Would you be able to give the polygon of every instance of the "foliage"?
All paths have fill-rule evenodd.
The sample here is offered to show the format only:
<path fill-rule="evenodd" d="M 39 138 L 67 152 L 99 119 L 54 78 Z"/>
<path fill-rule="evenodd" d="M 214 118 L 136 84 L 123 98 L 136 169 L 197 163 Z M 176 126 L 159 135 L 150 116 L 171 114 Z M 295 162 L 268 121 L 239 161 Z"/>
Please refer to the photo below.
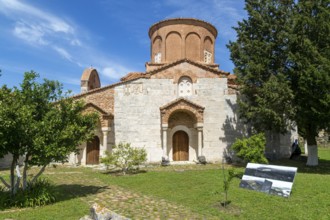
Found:
<path fill-rule="evenodd" d="M 307 140 L 309 146 L 316 146 L 315 138 L 321 129 L 329 129 L 330 117 L 330 72 L 330 41 L 329 37 L 330 31 L 330 8 L 328 0 L 308 1 L 301 0 L 297 1 L 291 0 L 246 0 L 246 8 L 249 17 L 238 23 L 238 27 L 233 28 L 237 31 L 237 42 L 229 42 L 228 47 L 231 52 L 231 58 L 235 65 L 234 71 L 238 78 L 241 96 L 239 101 L 240 113 L 243 119 L 252 124 L 257 131 L 275 131 L 283 133 L 297 124 L 299 133 Z M 307 163 L 311 165 L 317 165 L 317 155 L 310 152 L 308 160 L 314 157 L 314 162 Z"/>
<path fill-rule="evenodd" d="M 113 148 L 112 152 L 110 152 L 106 151 L 106 157 L 102 158 L 101 157 L 101 162 L 107 165 L 107 166 L 112 165 L 116 166 L 116 167 L 120 168 L 125 176 L 126 172 L 131 171 L 135 169 L 138 169 L 139 166 L 147 160 L 147 154 L 145 149 L 141 148 L 135 148 L 130 146 L 130 143 L 120 143 L 116 146 L 113 146 Z"/>
<path fill-rule="evenodd" d="M 248 138 L 236 139 L 236 140 L 232 146 L 232 148 L 235 152 L 237 157 L 238 157 L 247 163 L 249 162 L 256 163 L 260 163 L 267 164 L 268 162 L 267 158 L 265 157 L 264 153 L 266 142 L 265 136 L 264 133 L 260 133 L 252 136 Z"/>
<path fill-rule="evenodd" d="M 266 0 L 262 1 L 258 0 L 248 0 L 246 3 L 246 9 L 248 13 L 248 19 L 238 23 L 238 27 L 233 28 L 237 31 L 237 42 L 230 42 L 228 46 L 231 52 L 231 58 L 235 65 L 234 71 L 238 78 L 240 85 L 240 91 L 242 95 L 239 100 L 240 108 L 239 107 L 240 114 L 247 122 L 251 123 L 258 132 L 268 130 L 272 130 L 280 132 L 285 132 L 293 115 L 292 100 L 293 95 L 288 83 L 286 81 L 286 59 L 285 52 L 287 47 L 286 45 L 291 26 L 289 18 L 292 13 L 292 6 L 290 1 L 278 1 Z"/>
<path fill-rule="evenodd" d="M 42 83 L 37 82 L 38 74 L 32 71 L 25 73 L 23 81 L 19 88 L 15 87 L 11 90 L 5 85 L 0 88 L 0 144 L 0 157 L 10 153 L 12 156 L 12 160 L 10 172 L 10 184 L 11 194 L 14 195 L 17 191 L 20 185 L 24 191 L 27 187 L 27 171 L 31 165 L 36 165 L 41 167 L 40 171 L 31 181 L 35 181 L 41 174 L 49 163 L 54 162 L 65 162 L 69 153 L 78 151 L 77 146 L 82 142 L 90 138 L 95 126 L 96 116 L 91 114 L 82 114 L 84 107 L 83 103 L 75 101 L 62 95 L 62 86 L 58 82 L 46 80 Z M 24 160 L 23 173 L 21 176 L 18 164 L 18 160 L 20 157 Z M 24 184 L 19 184 L 22 178 Z M 17 178 L 15 175 L 15 167 L 16 168 Z"/>
<path fill-rule="evenodd" d="M 56 202 L 55 196 L 54 187 L 48 180 L 44 179 L 39 179 L 34 182 L 28 182 L 26 190 L 20 189 L 17 192 L 14 196 L 11 196 L 9 191 L 4 190 L 0 191 L 1 196 L 0 203 L 0 209 L 11 207 L 20 207 L 18 208 L 27 207 L 31 207 L 42 206 Z"/>

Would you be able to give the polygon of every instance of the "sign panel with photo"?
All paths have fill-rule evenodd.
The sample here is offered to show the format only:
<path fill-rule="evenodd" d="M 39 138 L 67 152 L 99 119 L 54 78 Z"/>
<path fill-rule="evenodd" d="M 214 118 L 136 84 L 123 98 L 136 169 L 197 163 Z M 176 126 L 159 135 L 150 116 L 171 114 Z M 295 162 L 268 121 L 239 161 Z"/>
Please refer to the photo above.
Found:
<path fill-rule="evenodd" d="M 290 196 L 295 175 L 297 171 L 297 167 L 292 167 L 271 165 L 248 163 L 244 174 L 240 183 L 240 187 L 243 188 L 259 191 L 270 194 L 275 195 L 286 197 Z"/>

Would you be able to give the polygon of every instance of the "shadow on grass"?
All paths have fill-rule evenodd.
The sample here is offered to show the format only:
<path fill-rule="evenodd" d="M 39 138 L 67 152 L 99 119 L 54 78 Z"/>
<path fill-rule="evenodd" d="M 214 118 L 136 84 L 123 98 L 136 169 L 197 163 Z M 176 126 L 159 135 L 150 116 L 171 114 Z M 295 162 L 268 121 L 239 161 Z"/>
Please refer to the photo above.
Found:
<path fill-rule="evenodd" d="M 307 156 L 303 155 L 293 159 L 283 159 L 271 161 L 268 163 L 271 165 L 288 166 L 293 167 L 297 167 L 298 169 L 298 173 L 307 173 L 314 174 L 329 175 L 330 173 L 330 160 L 323 159 L 319 159 L 319 165 L 317 166 L 308 166 L 306 165 L 307 161 Z M 246 168 L 246 164 L 230 164 L 235 168 Z"/>
<path fill-rule="evenodd" d="M 320 159 L 319 160 L 319 165 L 317 166 L 307 166 L 306 164 L 307 160 L 307 156 L 303 155 L 293 160 L 288 159 L 284 159 L 276 161 L 272 161 L 271 164 L 275 165 L 288 166 L 297 167 L 298 169 L 298 173 L 309 173 L 325 175 L 329 175 L 330 173 L 330 160 Z"/>
<path fill-rule="evenodd" d="M 102 174 L 104 174 L 116 176 L 124 176 L 124 175 L 121 170 L 106 170 L 108 171 L 103 171 Z M 134 171 L 130 171 L 126 173 L 126 176 L 135 175 L 143 173 L 147 173 L 147 171 L 145 170 L 132 170 Z"/>
<path fill-rule="evenodd" d="M 90 185 L 90 186 L 75 184 L 63 184 L 59 185 L 53 185 L 50 192 L 48 189 L 45 195 L 49 195 L 49 193 L 56 198 L 54 204 L 64 201 L 84 197 L 86 197 L 90 195 L 94 195 L 102 192 L 110 188 L 107 186 L 96 186 Z M 21 206 L 15 206 L 21 202 L 25 203 L 23 202 L 27 199 L 23 199 L 20 196 L 12 201 L 14 202 L 12 205 L 8 205 L 9 199 L 10 201 L 10 196 L 8 191 L 5 192 L 0 193 L 0 212 L 3 211 L 10 210 L 14 210 L 24 208 L 32 208 L 27 206 L 23 206 L 19 208 Z M 34 198 L 32 192 L 30 196 L 33 200 L 37 200 Z M 43 199 L 40 194 L 40 199 Z M 39 206 L 35 205 L 34 208 L 35 208 Z M 46 205 L 40 205 L 43 206 L 48 206 Z M 5 197 L 1 198 L 3 197 L 1 196 L 7 196 Z"/>
<path fill-rule="evenodd" d="M 88 185 L 70 184 L 63 184 L 59 185 L 54 185 L 54 190 L 56 194 L 56 202 L 64 201 L 68 200 L 82 197 L 86 197 L 90 195 L 94 195 L 102 192 L 110 188 L 107 186 L 96 186 L 92 185 L 86 186 Z"/>

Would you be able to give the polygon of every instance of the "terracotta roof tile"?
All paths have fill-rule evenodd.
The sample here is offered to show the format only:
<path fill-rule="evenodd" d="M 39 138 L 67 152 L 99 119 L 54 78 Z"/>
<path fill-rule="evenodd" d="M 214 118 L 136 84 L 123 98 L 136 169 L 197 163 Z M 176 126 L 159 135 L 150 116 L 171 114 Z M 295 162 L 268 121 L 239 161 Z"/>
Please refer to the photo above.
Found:
<path fill-rule="evenodd" d="M 144 74 L 143 72 L 131 72 L 129 73 L 120 79 L 120 81 L 125 81 L 137 78 Z"/>

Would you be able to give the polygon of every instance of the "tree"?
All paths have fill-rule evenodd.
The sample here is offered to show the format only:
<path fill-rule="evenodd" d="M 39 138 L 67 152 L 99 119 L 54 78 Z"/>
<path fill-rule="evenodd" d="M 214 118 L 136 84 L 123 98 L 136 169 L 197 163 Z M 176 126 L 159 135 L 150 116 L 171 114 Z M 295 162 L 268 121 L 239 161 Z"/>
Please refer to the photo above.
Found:
<path fill-rule="evenodd" d="M 239 101 L 240 107 L 240 114 L 247 122 L 251 123 L 258 132 L 270 131 L 285 132 L 287 127 L 291 125 L 289 119 L 293 116 L 292 103 L 293 94 L 285 78 L 286 73 L 285 62 L 286 62 L 285 51 L 287 48 L 286 43 L 291 25 L 288 22 L 292 8 L 291 4 L 287 3 L 279 3 L 284 1 L 256 0 L 246 1 L 246 9 L 249 15 L 248 19 L 238 23 L 238 27 L 234 28 L 237 33 L 237 42 L 229 42 L 228 46 L 231 52 L 231 58 L 235 65 L 234 71 L 237 75 L 240 86 L 240 91 L 242 95 Z"/>
<path fill-rule="evenodd" d="M 116 167 L 120 168 L 122 172 L 124 175 L 129 171 L 130 171 L 135 168 L 136 168 L 147 160 L 147 154 L 145 149 L 143 148 L 137 148 L 131 147 L 130 143 L 120 143 L 116 146 L 113 146 L 113 150 L 111 153 L 107 151 L 105 152 L 106 156 L 101 159 L 101 162 L 108 166 L 110 165 L 114 165 Z"/>
<path fill-rule="evenodd" d="M 233 28 L 237 31 L 237 42 L 231 42 L 227 45 L 231 52 L 231 58 L 235 65 L 234 71 L 238 78 L 241 97 L 238 102 L 240 107 L 240 114 L 247 122 L 251 123 L 257 132 L 273 131 L 284 133 L 293 126 L 297 125 L 299 134 L 306 138 L 311 152 L 308 156 L 308 165 L 317 165 L 316 137 L 320 129 L 328 129 L 330 124 L 329 111 L 329 90 L 330 86 L 329 73 L 329 0 L 322 0 L 312 1 L 302 0 L 298 1 L 290 0 L 246 0 L 246 9 L 249 17 L 238 23 L 238 27 Z"/>
<path fill-rule="evenodd" d="M 329 130 L 330 128 L 330 37 L 330 0 L 305 1 L 300 0 L 296 7 L 296 12 L 294 18 L 294 25 L 289 49 L 289 64 L 290 70 L 288 76 L 291 82 L 291 86 L 294 96 L 293 103 L 295 107 L 295 116 L 294 120 L 297 122 L 300 134 L 307 140 L 308 148 L 308 158 L 307 165 L 318 165 L 318 158 L 316 137 L 322 129 Z"/>
<path fill-rule="evenodd" d="M 38 75 L 32 71 L 28 73 L 25 73 L 23 81 L 19 88 L 15 87 L 10 90 L 5 84 L 0 90 L 0 157 L 8 154 L 12 154 L 12 159 L 10 171 L 10 184 L 7 184 L 2 178 L 2 182 L 11 189 L 11 194 L 14 195 L 20 185 L 21 178 L 23 183 L 22 185 L 23 191 L 27 186 L 27 172 L 29 167 L 33 165 L 41 167 L 37 175 L 31 180 L 32 184 L 42 173 L 50 162 L 66 162 L 68 155 L 72 152 L 78 152 L 77 146 L 82 142 L 90 138 L 94 129 L 96 117 L 94 114 L 82 114 L 84 106 L 82 102 L 76 102 L 71 98 L 66 98 L 62 94 L 62 87 L 58 82 L 46 80 L 41 84 L 36 81 Z M 23 174 L 21 177 L 19 166 L 19 160 L 20 156 L 24 160 Z"/>

